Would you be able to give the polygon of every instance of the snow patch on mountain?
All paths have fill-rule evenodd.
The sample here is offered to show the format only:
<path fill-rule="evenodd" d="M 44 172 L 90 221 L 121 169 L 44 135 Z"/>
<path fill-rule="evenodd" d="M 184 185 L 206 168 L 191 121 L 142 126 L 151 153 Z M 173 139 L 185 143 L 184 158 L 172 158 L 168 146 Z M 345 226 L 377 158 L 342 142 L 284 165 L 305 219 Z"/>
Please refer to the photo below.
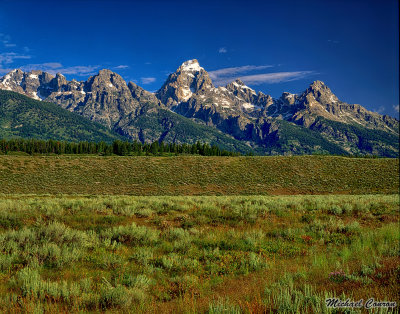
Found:
<path fill-rule="evenodd" d="M 191 60 L 189 60 L 185 62 L 181 65 L 181 70 L 184 71 L 195 71 L 197 72 L 203 69 L 199 64 L 197 60 L 195 59 Z"/>

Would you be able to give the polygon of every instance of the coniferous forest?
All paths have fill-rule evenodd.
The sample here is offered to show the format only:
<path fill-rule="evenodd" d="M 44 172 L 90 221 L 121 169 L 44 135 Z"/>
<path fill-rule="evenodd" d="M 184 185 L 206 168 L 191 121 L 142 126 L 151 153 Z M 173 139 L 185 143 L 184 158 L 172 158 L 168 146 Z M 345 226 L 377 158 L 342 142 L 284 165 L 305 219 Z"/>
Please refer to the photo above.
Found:
<path fill-rule="evenodd" d="M 139 156 L 143 155 L 148 156 L 180 155 L 182 154 L 208 156 L 239 156 L 241 153 L 222 150 L 217 146 L 198 142 L 192 144 L 165 143 L 156 141 L 152 143 L 143 143 L 136 141 L 130 142 L 126 141 L 116 140 L 112 143 L 100 142 L 90 142 L 86 141 L 76 142 L 71 142 L 51 140 L 47 140 L 25 139 L 20 138 L 11 140 L 0 139 L 0 154 L 7 154 L 10 152 L 23 152 L 31 155 L 40 154 L 84 154 L 109 155 L 130 156 L 128 155 Z"/>

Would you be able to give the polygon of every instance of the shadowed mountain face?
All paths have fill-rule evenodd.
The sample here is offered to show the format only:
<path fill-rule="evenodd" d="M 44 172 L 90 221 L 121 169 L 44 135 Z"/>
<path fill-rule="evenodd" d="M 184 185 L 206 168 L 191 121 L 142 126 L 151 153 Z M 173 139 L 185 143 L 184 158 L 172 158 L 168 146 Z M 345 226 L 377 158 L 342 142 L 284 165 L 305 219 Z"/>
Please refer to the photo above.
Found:
<path fill-rule="evenodd" d="M 318 152 L 331 153 L 370 154 L 393 157 L 398 156 L 399 120 L 372 112 L 359 105 L 346 103 L 339 100 L 323 82 L 315 81 L 301 94 L 284 93 L 277 99 L 252 89 L 239 80 L 230 83 L 223 87 L 215 87 L 207 72 L 199 64 L 197 60 L 190 60 L 183 63 L 166 81 L 156 93 L 151 93 L 131 82 L 127 84 L 119 75 L 108 70 L 102 70 L 97 74 L 82 82 L 68 81 L 60 73 L 55 76 L 39 71 L 25 72 L 14 70 L 0 79 L 0 89 L 11 90 L 39 100 L 46 100 L 101 124 L 127 137 L 144 141 L 162 140 L 179 142 L 196 140 L 209 141 L 210 137 L 204 133 L 218 134 L 219 141 L 235 141 L 235 145 L 254 149 L 260 153 L 277 154 L 297 154 Z M 189 137 L 182 127 L 175 127 L 182 124 L 197 131 Z"/>
<path fill-rule="evenodd" d="M 115 140 L 124 140 L 125 138 L 102 125 L 89 120 L 79 115 L 74 114 L 53 103 L 46 102 L 33 99 L 15 92 L 0 90 L 0 138 L 19 138 L 51 139 L 76 142 L 79 141 L 89 141 L 98 142 L 103 141 L 111 143 Z"/>

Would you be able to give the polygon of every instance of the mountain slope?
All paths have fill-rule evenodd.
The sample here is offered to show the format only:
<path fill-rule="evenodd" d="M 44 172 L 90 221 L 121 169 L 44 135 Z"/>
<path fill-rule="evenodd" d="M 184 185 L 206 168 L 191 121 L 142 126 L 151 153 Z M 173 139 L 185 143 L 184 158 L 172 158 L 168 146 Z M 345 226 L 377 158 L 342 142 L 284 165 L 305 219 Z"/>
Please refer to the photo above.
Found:
<path fill-rule="evenodd" d="M 42 139 L 50 139 L 70 141 L 100 141 L 111 142 L 117 139 L 124 140 L 125 138 L 115 133 L 103 126 L 80 116 L 63 109 L 55 104 L 34 100 L 26 96 L 13 92 L 0 90 L 0 138 L 11 138 L 16 137 Z"/>
<path fill-rule="evenodd" d="M 146 103 L 141 106 L 140 111 L 128 118 L 126 124 L 121 125 L 121 129 L 116 129 L 116 131 L 122 134 L 128 133 L 134 139 L 144 142 L 148 142 L 161 141 L 177 143 L 194 143 L 198 141 L 202 142 L 206 142 L 212 145 L 216 145 L 221 149 L 231 151 L 237 151 L 245 154 L 252 151 L 251 147 L 240 141 L 214 128 L 205 125 L 199 124 L 193 121 L 152 103 Z"/>
<path fill-rule="evenodd" d="M 339 145 L 328 140 L 318 132 L 291 123 L 284 120 L 279 120 L 268 118 L 258 122 L 256 130 L 257 134 L 253 138 L 259 138 L 260 144 L 264 146 L 264 151 L 268 154 L 272 155 L 289 154 L 310 154 L 314 153 L 344 155 L 349 153 Z"/>
<path fill-rule="evenodd" d="M 329 120 L 322 117 L 317 117 L 312 125 L 310 125 L 309 129 L 315 131 L 323 137 L 339 146 L 347 152 L 345 153 L 358 154 L 360 153 L 380 156 L 393 157 L 399 157 L 399 137 L 397 134 L 390 132 L 386 132 L 380 129 L 372 129 L 363 127 L 357 124 L 348 124 L 336 121 Z"/>

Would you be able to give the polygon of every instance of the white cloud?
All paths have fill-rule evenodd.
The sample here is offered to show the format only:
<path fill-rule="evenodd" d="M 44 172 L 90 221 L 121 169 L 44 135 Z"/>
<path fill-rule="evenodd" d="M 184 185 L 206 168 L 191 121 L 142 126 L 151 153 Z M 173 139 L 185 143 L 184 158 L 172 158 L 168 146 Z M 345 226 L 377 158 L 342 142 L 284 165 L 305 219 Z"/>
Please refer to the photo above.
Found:
<path fill-rule="evenodd" d="M 399 105 L 393 105 L 393 109 L 397 112 L 399 113 Z"/>
<path fill-rule="evenodd" d="M 265 83 L 276 83 L 292 81 L 304 78 L 305 77 L 314 73 L 314 71 L 297 71 L 293 72 L 280 72 L 264 74 L 253 75 L 243 76 L 239 78 L 245 83 L 248 84 L 257 85 Z"/>
<path fill-rule="evenodd" d="M 227 53 L 227 49 L 224 47 L 220 47 L 222 48 L 219 48 L 218 52 L 221 53 Z"/>
<path fill-rule="evenodd" d="M 4 46 L 4 47 L 8 48 L 12 47 L 16 47 L 16 44 L 10 42 L 11 38 L 9 35 L 2 33 L 0 33 L 0 42 L 2 42 Z"/>
<path fill-rule="evenodd" d="M 291 81 L 299 79 L 314 73 L 313 71 L 303 71 L 281 72 L 255 74 L 243 75 L 249 73 L 249 72 L 261 70 L 273 67 L 272 65 L 263 65 L 259 66 L 253 65 L 246 65 L 246 66 L 226 68 L 220 69 L 213 71 L 209 72 L 210 77 L 213 81 L 215 85 L 219 86 L 228 84 L 238 78 L 240 78 L 244 83 L 248 84 L 257 85 L 265 83 L 275 83 Z"/>
<path fill-rule="evenodd" d="M 156 78 L 152 77 L 141 77 L 141 80 L 142 84 L 150 84 L 156 81 Z"/>
<path fill-rule="evenodd" d="M 61 63 L 55 62 L 47 62 L 49 63 L 35 64 L 29 64 L 22 67 L 25 71 L 36 70 L 40 69 L 40 70 L 44 69 L 48 70 L 61 68 L 63 67 Z"/>
<path fill-rule="evenodd" d="M 34 64 L 29 64 L 21 67 L 22 70 L 25 71 L 39 70 L 47 72 L 54 75 L 57 73 L 61 73 L 65 75 L 75 75 L 79 76 L 94 75 L 99 66 L 78 66 L 64 67 L 61 63 L 55 62 L 48 62 L 50 63 Z"/>
<path fill-rule="evenodd" d="M 7 52 L 5 53 L 0 53 L 0 67 L 4 64 L 10 64 L 14 62 L 14 60 L 19 59 L 29 59 L 32 57 L 29 55 L 24 55 L 13 52 Z"/>
<path fill-rule="evenodd" d="M 25 54 L 14 52 L 6 52 L 0 53 L 0 74 L 8 73 L 9 72 L 16 68 L 20 68 L 21 70 L 26 71 L 38 70 L 45 71 L 52 74 L 59 72 L 63 74 L 68 74 L 82 76 L 95 74 L 95 70 L 99 68 L 99 66 L 78 66 L 64 67 L 61 63 L 57 62 L 52 62 L 37 64 L 28 64 L 16 67 L 10 64 L 14 63 L 17 60 L 25 60 L 33 58 L 31 55 L 27 54 L 30 50 L 26 45 L 23 49 L 25 52 Z M 12 47 L 16 46 L 16 45 L 8 43 L 10 36 L 0 33 L 0 43 L 2 42 L 5 46 Z M 116 68 L 128 67 L 122 65 Z"/>
<path fill-rule="evenodd" d="M 98 66 L 74 66 L 70 67 L 67 67 L 59 69 L 54 70 L 53 73 L 59 72 L 63 74 L 68 74 L 82 76 L 88 75 L 92 75 L 96 74 L 97 71 L 96 70 L 100 67 Z"/>
<path fill-rule="evenodd" d="M 14 68 L 10 68 L 10 64 L 14 63 L 15 60 L 27 59 L 31 59 L 30 55 L 15 53 L 17 52 L 2 52 L 4 53 L 0 53 L 0 74 L 4 74 L 10 72 Z M 5 34 L 0 34 L 0 42 L 2 37 Z M 7 65 L 7 67 L 4 66 Z"/>
<path fill-rule="evenodd" d="M 382 114 L 385 110 L 384 106 L 381 106 L 377 109 L 375 109 L 375 112 L 379 114 Z"/>
<path fill-rule="evenodd" d="M 225 68 L 217 70 L 211 71 L 209 73 L 210 77 L 214 80 L 216 80 L 229 77 L 239 73 L 244 73 L 252 71 L 266 69 L 274 66 L 270 65 L 257 66 L 253 65 L 247 65 L 245 66 L 235 67 Z"/>
<path fill-rule="evenodd" d="M 0 68 L 0 74 L 6 74 L 13 70 L 14 69 L 8 68 Z"/>
<path fill-rule="evenodd" d="M 101 65 L 87 65 L 65 66 L 61 63 L 57 62 L 45 62 L 47 63 L 28 64 L 17 67 L 26 72 L 34 70 L 38 70 L 42 71 L 47 72 L 54 75 L 57 73 L 61 73 L 65 75 L 87 76 L 96 74 Z M 32 57 L 28 55 L 19 54 L 12 52 L 6 53 L 0 53 L 0 74 L 4 74 L 9 72 L 16 68 L 9 65 L 18 59 L 29 59 Z M 125 69 L 130 67 L 127 65 L 119 65 L 113 68 L 116 69 Z M 150 81 L 146 80 L 149 82 L 153 79 L 149 77 Z"/>

